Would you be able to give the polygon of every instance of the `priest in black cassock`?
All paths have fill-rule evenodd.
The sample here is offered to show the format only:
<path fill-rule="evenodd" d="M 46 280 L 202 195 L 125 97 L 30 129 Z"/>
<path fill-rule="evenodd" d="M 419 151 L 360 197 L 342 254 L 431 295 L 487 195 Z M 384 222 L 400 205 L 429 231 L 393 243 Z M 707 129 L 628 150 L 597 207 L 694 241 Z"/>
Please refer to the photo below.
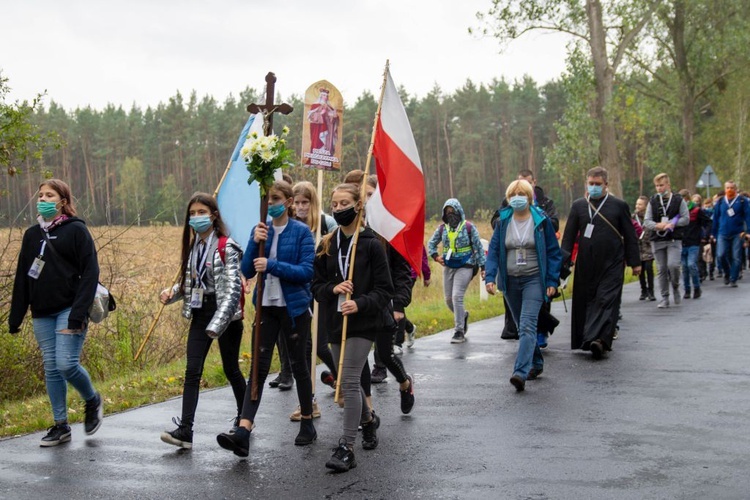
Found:
<path fill-rule="evenodd" d="M 571 255 L 577 242 L 578 246 L 573 287 L 571 342 L 571 349 L 591 350 L 594 359 L 601 359 L 606 351 L 610 351 L 618 317 L 625 265 L 631 266 L 634 276 L 640 273 L 640 257 L 637 237 L 631 221 L 627 203 L 609 193 L 607 189 L 607 170 L 601 167 L 594 167 L 587 172 L 587 187 L 588 195 L 573 202 L 567 221 L 561 246 L 564 255 Z"/>

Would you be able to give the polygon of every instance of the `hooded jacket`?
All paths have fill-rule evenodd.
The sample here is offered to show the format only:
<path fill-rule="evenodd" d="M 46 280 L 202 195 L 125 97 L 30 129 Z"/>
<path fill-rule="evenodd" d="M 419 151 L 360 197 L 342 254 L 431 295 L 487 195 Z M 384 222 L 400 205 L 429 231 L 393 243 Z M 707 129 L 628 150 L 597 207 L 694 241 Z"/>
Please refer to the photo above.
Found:
<path fill-rule="evenodd" d="M 450 268 L 471 267 L 475 265 L 484 268 L 485 264 L 485 256 L 479 234 L 475 226 L 471 226 L 471 234 L 469 234 L 463 209 L 459 201 L 454 198 L 446 200 L 442 210 L 443 217 L 447 208 L 452 207 L 460 216 L 461 220 L 456 228 L 451 228 L 446 224 L 442 224 L 436 229 L 428 243 L 428 254 L 434 258 L 438 257 L 438 244 L 442 243 L 442 255 L 445 260 L 445 265 Z M 451 245 L 449 233 L 454 230 L 457 232 L 454 249 Z M 447 258 L 449 250 L 451 250 L 451 257 Z"/>
<path fill-rule="evenodd" d="M 549 298 L 546 293 L 547 287 L 558 287 L 562 258 L 561 250 L 557 241 L 552 223 L 545 213 L 532 205 L 530 209 L 534 225 L 534 238 L 541 279 L 542 295 L 548 302 Z M 505 244 L 507 231 L 513 212 L 511 206 L 502 209 L 489 246 L 486 270 L 486 283 L 497 283 L 498 287 L 504 294 L 507 290 L 507 252 Z"/>
<path fill-rule="evenodd" d="M 48 235 L 55 251 L 45 248 L 42 258 L 45 264 L 38 279 L 29 278 L 28 273 L 34 261 L 42 252 L 42 244 L 45 240 L 42 228 L 37 224 L 26 230 L 23 237 L 21 249 L 18 259 L 9 318 L 9 332 L 14 333 L 18 332 L 24 317 L 30 306 L 33 318 L 55 315 L 71 307 L 67 328 L 73 330 L 85 329 L 88 319 L 88 311 L 94 299 L 99 279 L 99 268 L 94 242 L 83 220 L 76 217 L 70 217 L 50 228 Z"/>

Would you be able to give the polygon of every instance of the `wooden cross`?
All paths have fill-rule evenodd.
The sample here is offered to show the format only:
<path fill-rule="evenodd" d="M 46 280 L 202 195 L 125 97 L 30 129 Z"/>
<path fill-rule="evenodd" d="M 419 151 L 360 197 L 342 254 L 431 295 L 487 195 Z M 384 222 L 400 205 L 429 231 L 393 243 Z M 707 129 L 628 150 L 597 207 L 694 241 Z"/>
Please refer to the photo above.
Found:
<path fill-rule="evenodd" d="M 273 133 L 273 114 L 277 112 L 287 115 L 293 111 L 293 107 L 286 103 L 275 105 L 274 100 L 276 76 L 272 71 L 266 75 L 266 105 L 251 104 L 247 105 L 247 111 L 253 114 L 262 112 L 264 119 L 264 135 L 269 136 Z M 252 374 L 251 401 L 258 401 L 258 370 L 260 350 L 260 337 L 262 302 L 263 298 L 264 273 L 257 273 L 256 296 L 255 327 L 253 339 Z M 265 223 L 268 213 L 268 194 L 261 197 L 260 210 L 260 221 Z M 258 257 L 265 257 L 265 243 L 260 243 Z"/>
<path fill-rule="evenodd" d="M 276 76 L 273 72 L 269 72 L 265 77 L 266 85 L 266 101 L 265 105 L 251 104 L 247 105 L 247 111 L 253 114 L 262 112 L 264 117 L 264 134 L 267 136 L 271 135 L 273 130 L 273 113 L 278 112 L 282 114 L 287 115 L 293 111 L 293 107 L 286 103 L 275 105 L 274 100 Z"/>

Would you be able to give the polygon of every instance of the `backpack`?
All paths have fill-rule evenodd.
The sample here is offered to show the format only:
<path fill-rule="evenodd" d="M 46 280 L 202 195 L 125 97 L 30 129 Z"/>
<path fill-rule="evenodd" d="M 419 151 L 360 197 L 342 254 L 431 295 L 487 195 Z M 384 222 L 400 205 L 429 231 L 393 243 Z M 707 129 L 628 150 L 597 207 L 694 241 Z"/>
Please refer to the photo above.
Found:
<path fill-rule="evenodd" d="M 225 263 L 226 248 L 228 237 L 226 236 L 220 236 L 218 242 L 218 250 L 222 263 L 226 264 Z M 241 288 L 242 286 L 240 301 L 240 306 L 242 313 L 242 317 L 244 320 L 245 298 L 245 294 L 244 283 L 241 282 Z"/>

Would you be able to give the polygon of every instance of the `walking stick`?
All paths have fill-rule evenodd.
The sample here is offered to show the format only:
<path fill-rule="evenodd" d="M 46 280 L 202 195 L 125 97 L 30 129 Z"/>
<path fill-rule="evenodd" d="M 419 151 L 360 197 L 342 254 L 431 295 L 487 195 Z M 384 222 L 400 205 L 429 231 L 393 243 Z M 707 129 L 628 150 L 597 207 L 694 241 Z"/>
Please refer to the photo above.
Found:
<path fill-rule="evenodd" d="M 378 119 L 379 119 L 382 107 L 382 103 L 386 87 L 389 68 L 389 61 L 386 61 L 386 65 L 383 78 L 383 83 L 381 89 L 381 93 L 373 125 L 371 140 L 369 147 L 363 178 L 362 177 L 360 200 L 363 201 L 366 199 L 366 182 L 370 167 L 377 128 Z M 348 316 L 344 316 L 342 326 L 341 350 L 339 360 L 336 387 L 334 401 L 340 405 L 344 402 L 340 400 L 340 392 L 342 375 L 346 344 L 348 321 Z M 352 247 L 351 262 L 348 272 L 347 280 L 352 281 L 356 257 L 357 244 L 360 231 L 360 226 L 364 223 L 363 210 L 359 211 L 355 227 L 356 229 L 351 243 Z M 351 294 L 347 292 L 346 297 L 347 301 L 351 299 Z"/>
<path fill-rule="evenodd" d="M 155 328 L 166 305 L 167 304 L 161 304 L 161 306 L 153 320 L 151 325 L 138 350 L 134 357 L 134 361 L 137 361 L 142 351 L 150 337 Z M 171 282 L 170 289 L 174 287 L 174 285 L 178 280 L 180 276 L 181 271 L 179 269 L 175 277 Z"/>
<path fill-rule="evenodd" d="M 316 389 L 316 363 L 318 343 L 318 331 L 319 307 L 319 303 L 315 300 L 313 303 L 313 312 L 311 334 L 312 352 L 311 354 L 310 365 L 312 388 L 312 393 L 314 396 Z M 323 184 L 323 174 L 322 170 L 318 170 L 317 190 L 318 202 L 318 207 L 322 206 L 320 202 L 321 201 Z M 320 243 L 321 237 L 321 226 L 325 220 L 321 217 L 316 229 L 315 244 L 316 250 Z"/>

